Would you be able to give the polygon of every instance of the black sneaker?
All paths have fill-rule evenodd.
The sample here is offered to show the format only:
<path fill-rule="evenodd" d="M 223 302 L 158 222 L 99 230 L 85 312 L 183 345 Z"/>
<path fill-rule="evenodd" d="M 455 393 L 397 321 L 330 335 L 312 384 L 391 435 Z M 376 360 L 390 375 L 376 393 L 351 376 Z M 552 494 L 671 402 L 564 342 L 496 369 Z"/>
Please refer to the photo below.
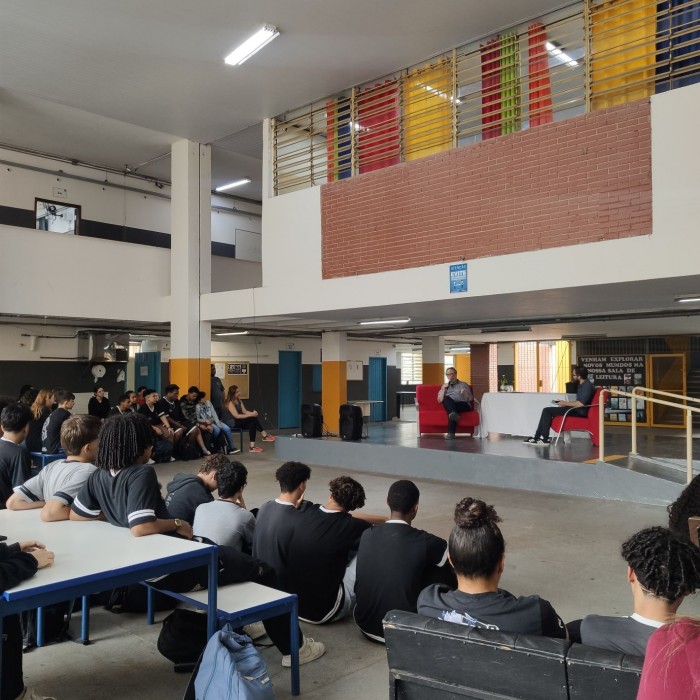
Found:
<path fill-rule="evenodd" d="M 525 444 L 531 445 L 535 445 L 539 444 L 539 442 L 537 438 L 533 437 L 529 437 L 522 442 Z"/>
<path fill-rule="evenodd" d="M 538 445 L 543 446 L 549 446 L 552 444 L 550 439 L 548 438 L 540 438 L 537 442 Z"/>

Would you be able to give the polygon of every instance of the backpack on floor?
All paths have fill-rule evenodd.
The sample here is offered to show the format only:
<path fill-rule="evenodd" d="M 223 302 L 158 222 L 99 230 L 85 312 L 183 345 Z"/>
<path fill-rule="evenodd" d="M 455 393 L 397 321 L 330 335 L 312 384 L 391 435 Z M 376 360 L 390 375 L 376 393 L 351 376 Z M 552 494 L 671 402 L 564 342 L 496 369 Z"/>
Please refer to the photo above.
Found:
<path fill-rule="evenodd" d="M 165 618 L 157 642 L 158 651 L 166 658 L 177 665 L 190 664 L 195 664 L 206 646 L 207 642 L 207 615 L 190 610 L 178 608 Z"/>
<path fill-rule="evenodd" d="M 176 458 L 183 461 L 195 460 L 202 457 L 200 450 L 196 443 L 188 441 L 187 437 L 184 437 L 177 443 Z"/>
<path fill-rule="evenodd" d="M 129 584 L 112 590 L 103 604 L 106 610 L 115 613 L 146 613 L 148 609 L 148 589 L 142 584 Z M 154 590 L 154 610 L 158 612 L 175 609 L 178 604 L 177 599 Z"/>
<path fill-rule="evenodd" d="M 75 602 L 75 600 L 51 604 L 43 607 L 43 630 L 44 636 L 43 645 L 62 642 L 71 639 L 68 629 Z M 23 647 L 26 652 L 37 647 L 37 610 L 33 609 L 21 613 L 21 620 L 23 635 Z"/>
<path fill-rule="evenodd" d="M 223 629 L 214 634 L 206 645 L 194 682 L 196 696 L 196 700 L 274 700 L 274 693 L 269 675 L 264 661 L 248 636 L 235 633 L 230 624 L 226 624 Z"/>
<path fill-rule="evenodd" d="M 152 456 L 153 460 L 157 463 L 169 462 L 171 457 L 173 456 L 173 446 L 169 441 L 156 437 L 154 441 Z"/>

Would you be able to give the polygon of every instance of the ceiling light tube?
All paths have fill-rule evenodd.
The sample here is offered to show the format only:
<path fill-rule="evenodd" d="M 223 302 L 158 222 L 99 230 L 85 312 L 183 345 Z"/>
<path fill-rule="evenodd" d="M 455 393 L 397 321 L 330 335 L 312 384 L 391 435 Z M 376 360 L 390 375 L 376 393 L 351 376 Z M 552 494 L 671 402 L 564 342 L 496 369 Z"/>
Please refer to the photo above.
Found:
<path fill-rule="evenodd" d="M 371 325 L 384 325 L 403 324 L 408 323 L 412 320 L 408 318 L 388 319 L 381 319 L 364 321 L 358 322 L 358 325 L 364 326 Z"/>
<path fill-rule="evenodd" d="M 215 333 L 216 336 L 228 336 L 245 335 L 249 334 L 249 330 L 242 330 L 242 331 L 220 332 Z"/>
<path fill-rule="evenodd" d="M 280 34 L 279 30 L 275 27 L 270 25 L 266 25 L 231 52 L 224 60 L 226 64 L 233 65 L 241 65 Z"/>
<path fill-rule="evenodd" d="M 700 294 L 696 294 L 692 295 L 679 295 L 675 297 L 675 301 L 679 303 L 695 303 L 700 302 Z"/>
<path fill-rule="evenodd" d="M 251 178 L 243 178 L 238 180 L 237 180 L 222 186 L 216 188 L 215 191 L 220 192 L 240 186 L 251 182 Z"/>

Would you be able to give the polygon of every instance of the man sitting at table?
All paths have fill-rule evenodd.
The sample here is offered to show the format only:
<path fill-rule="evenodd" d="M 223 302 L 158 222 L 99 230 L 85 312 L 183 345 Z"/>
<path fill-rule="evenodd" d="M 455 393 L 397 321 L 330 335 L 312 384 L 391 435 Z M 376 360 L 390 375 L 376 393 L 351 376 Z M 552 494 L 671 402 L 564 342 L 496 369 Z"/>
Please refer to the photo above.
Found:
<path fill-rule="evenodd" d="M 0 439 L 0 509 L 6 508 L 6 501 L 12 494 L 14 487 L 19 486 L 31 476 L 31 457 L 29 451 L 22 444 L 27 436 L 29 423 L 32 418 L 32 413 L 26 405 L 17 403 L 11 403 L 4 408 L 0 414 L 0 424 L 4 433 Z"/>
<path fill-rule="evenodd" d="M 11 614 L 3 618 L 2 661 L 0 698 L 11 700 L 55 700 L 48 697 L 38 695 L 35 691 L 24 686 L 22 663 L 22 633 L 19 614 Z M 50 566 L 54 560 L 54 553 L 46 549 L 44 544 L 34 541 L 24 541 L 10 545 L 0 542 L 0 591 L 5 591 L 32 577 L 38 569 Z"/>
<path fill-rule="evenodd" d="M 472 411 L 473 395 L 470 388 L 466 383 L 459 380 L 457 376 L 457 370 L 453 367 L 446 369 L 446 374 L 448 381 L 440 388 L 437 398 L 438 402 L 443 404 L 448 416 L 448 430 L 445 436 L 446 439 L 454 439 L 455 437 L 460 412 Z"/>
<path fill-rule="evenodd" d="M 14 492 L 7 501 L 7 508 L 11 510 L 21 510 L 42 508 L 41 519 L 45 521 L 68 520 L 73 500 L 85 482 L 96 468 L 93 463 L 96 457 L 99 432 L 102 427 L 102 422 L 98 417 L 83 415 L 73 415 L 61 425 L 61 445 L 67 457 L 50 463 L 35 476 L 14 488 Z"/>
<path fill-rule="evenodd" d="M 563 416 L 572 408 L 570 415 L 581 417 L 586 417 L 591 403 L 595 394 L 596 388 L 588 379 L 588 371 L 584 366 L 579 366 L 574 371 L 574 379 L 579 381 L 575 401 L 556 401 L 556 406 L 545 407 L 542 411 L 539 423 L 534 436 L 525 440 L 524 444 L 547 446 L 551 445 L 550 430 L 553 418 L 557 416 Z"/>

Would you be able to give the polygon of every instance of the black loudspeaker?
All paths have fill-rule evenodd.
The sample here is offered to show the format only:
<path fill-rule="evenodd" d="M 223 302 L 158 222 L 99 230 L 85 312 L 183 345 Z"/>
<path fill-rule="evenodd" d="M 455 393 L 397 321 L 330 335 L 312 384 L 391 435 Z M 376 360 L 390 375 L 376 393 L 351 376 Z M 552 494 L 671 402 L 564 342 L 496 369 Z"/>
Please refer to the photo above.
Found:
<path fill-rule="evenodd" d="M 322 409 L 321 405 L 317 404 L 301 404 L 301 431 L 304 438 L 317 438 L 322 436 L 322 426 L 323 422 Z"/>
<path fill-rule="evenodd" d="M 350 404 L 344 404 L 340 406 L 339 425 L 341 439 L 345 441 L 356 441 L 362 439 L 362 427 L 363 417 L 362 412 L 359 406 Z"/>

